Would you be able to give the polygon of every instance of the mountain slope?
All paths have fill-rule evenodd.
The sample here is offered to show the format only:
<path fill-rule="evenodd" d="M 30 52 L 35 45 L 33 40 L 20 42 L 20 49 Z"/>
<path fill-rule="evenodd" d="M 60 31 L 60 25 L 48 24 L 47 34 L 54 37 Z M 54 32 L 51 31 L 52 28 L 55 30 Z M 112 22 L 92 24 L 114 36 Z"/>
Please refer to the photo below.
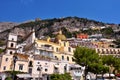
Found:
<path fill-rule="evenodd" d="M 11 32 L 17 34 L 19 37 L 20 42 L 26 35 L 30 33 L 32 29 L 35 29 L 36 33 L 36 37 L 39 38 L 42 36 L 49 36 L 54 37 L 57 31 L 62 28 L 63 29 L 63 33 L 68 37 L 74 36 L 73 35 L 74 32 L 78 32 L 82 29 L 84 28 L 88 28 L 92 26 L 95 26 L 93 27 L 97 26 L 97 27 L 109 25 L 114 25 L 112 24 L 108 24 L 100 22 L 94 20 L 90 20 L 85 18 L 71 17 L 67 17 L 65 18 L 61 18 L 55 19 L 57 18 L 52 19 L 40 20 L 33 21 L 25 23 L 22 23 L 11 28 L 9 28 L 0 32 L 0 40 L 4 40 L 7 39 L 7 36 L 9 32 Z"/>

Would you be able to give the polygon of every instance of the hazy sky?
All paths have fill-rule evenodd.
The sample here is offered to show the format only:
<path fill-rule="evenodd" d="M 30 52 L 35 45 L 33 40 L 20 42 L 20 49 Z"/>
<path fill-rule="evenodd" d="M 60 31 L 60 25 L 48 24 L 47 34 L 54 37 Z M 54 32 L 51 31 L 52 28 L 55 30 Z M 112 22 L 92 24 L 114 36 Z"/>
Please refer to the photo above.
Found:
<path fill-rule="evenodd" d="M 0 22 L 8 21 L 11 22 L 21 22 L 29 20 L 34 20 L 36 18 L 46 19 L 49 18 L 58 18 L 62 17 L 75 16 L 85 18 L 91 19 L 104 22 L 115 23 L 120 23 L 120 0 L 0 0 Z"/>

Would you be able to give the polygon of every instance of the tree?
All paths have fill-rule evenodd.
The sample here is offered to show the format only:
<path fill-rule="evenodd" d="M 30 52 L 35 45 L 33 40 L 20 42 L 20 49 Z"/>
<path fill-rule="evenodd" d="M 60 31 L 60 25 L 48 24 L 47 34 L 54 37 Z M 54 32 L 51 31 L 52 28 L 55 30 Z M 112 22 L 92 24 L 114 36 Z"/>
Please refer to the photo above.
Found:
<path fill-rule="evenodd" d="M 89 64 L 96 62 L 97 64 L 99 56 L 98 55 L 95 51 L 95 50 L 90 49 L 85 47 L 77 47 L 75 51 L 74 52 L 74 58 L 76 63 L 80 65 L 84 64 L 83 63 L 87 65 L 91 65 Z"/>
<path fill-rule="evenodd" d="M 12 80 L 12 78 L 10 77 L 6 77 L 6 79 L 4 80 Z"/>
<path fill-rule="evenodd" d="M 108 55 L 106 56 L 102 56 L 103 60 L 102 58 L 103 62 L 103 64 L 108 66 L 109 68 L 109 72 L 111 73 L 115 73 L 115 71 L 120 72 L 120 58 L 114 57 L 116 56 Z"/>
<path fill-rule="evenodd" d="M 72 80 L 72 78 L 69 73 L 64 73 L 66 74 L 52 74 L 50 78 L 52 79 L 50 80 Z"/>
<path fill-rule="evenodd" d="M 118 45 L 115 47 L 120 48 L 120 39 L 115 39 L 117 40 L 112 42 L 116 45 Z"/>
<path fill-rule="evenodd" d="M 95 73 L 100 73 L 104 71 L 104 73 L 107 72 L 108 68 L 109 67 L 104 66 L 102 62 L 102 60 L 99 56 L 98 53 L 95 52 L 95 50 L 84 47 L 77 47 L 75 51 L 74 52 L 74 59 L 77 64 L 87 67 L 87 71 L 89 71 Z"/>
<path fill-rule="evenodd" d="M 112 36 L 114 32 L 112 28 L 110 27 L 106 28 L 105 28 L 101 30 L 102 34 L 106 37 L 110 38 L 111 36 L 111 34 Z"/>

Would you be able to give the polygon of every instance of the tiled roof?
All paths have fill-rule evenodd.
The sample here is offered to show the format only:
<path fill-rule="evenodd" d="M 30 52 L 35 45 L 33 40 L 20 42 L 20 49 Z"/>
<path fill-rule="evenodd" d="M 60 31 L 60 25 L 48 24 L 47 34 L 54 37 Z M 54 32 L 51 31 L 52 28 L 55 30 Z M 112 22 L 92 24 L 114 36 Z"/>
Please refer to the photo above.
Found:
<path fill-rule="evenodd" d="M 26 60 L 24 61 L 28 60 L 29 55 L 17 53 L 13 54 L 16 56 L 17 56 L 18 60 Z"/>

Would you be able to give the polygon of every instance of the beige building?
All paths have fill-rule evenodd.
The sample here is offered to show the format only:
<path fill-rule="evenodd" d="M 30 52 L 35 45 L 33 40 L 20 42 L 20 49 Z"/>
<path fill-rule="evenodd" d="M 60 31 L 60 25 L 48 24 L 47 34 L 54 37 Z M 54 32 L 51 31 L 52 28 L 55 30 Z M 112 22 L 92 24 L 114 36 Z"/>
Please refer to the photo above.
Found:
<path fill-rule="evenodd" d="M 0 55 L 0 72 L 9 71 L 13 70 L 12 69 L 11 64 L 12 64 L 12 60 L 13 56 L 11 55 L 7 55 L 9 54 L 3 55 L 4 54 Z"/>
<path fill-rule="evenodd" d="M 112 55 L 120 57 L 120 48 L 97 48 L 95 49 L 98 54 L 99 52 L 99 55 Z"/>
<path fill-rule="evenodd" d="M 15 54 L 17 57 L 15 65 L 15 69 L 14 66 L 14 64 L 13 55 L 12 55 L 4 54 L 6 55 L 1 55 L 0 58 L 1 59 L 0 66 L 0 72 L 11 71 L 13 71 L 13 67 L 15 71 L 26 72 L 28 72 L 28 56 L 27 55 Z"/>

